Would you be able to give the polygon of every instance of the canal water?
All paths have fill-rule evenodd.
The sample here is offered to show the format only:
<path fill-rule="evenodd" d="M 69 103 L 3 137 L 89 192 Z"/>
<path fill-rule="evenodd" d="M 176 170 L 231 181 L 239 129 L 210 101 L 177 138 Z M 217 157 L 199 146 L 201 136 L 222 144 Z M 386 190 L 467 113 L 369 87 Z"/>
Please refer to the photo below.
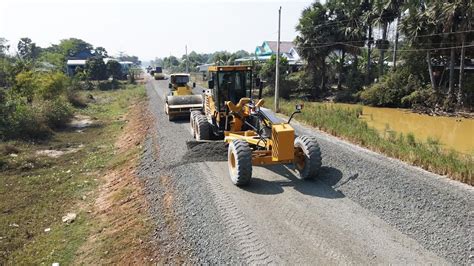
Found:
<path fill-rule="evenodd" d="M 458 152 L 474 156 L 474 119 L 470 119 L 455 117 L 447 117 L 423 115 L 414 113 L 407 109 L 385 108 L 362 106 L 363 112 L 361 119 L 367 122 L 369 126 L 375 128 L 382 134 L 390 130 L 405 134 L 412 133 L 417 140 L 425 141 L 429 138 L 439 141 L 442 148 L 449 150 L 452 149 Z M 333 103 L 330 105 L 352 108 L 360 106 L 360 105 Z"/>

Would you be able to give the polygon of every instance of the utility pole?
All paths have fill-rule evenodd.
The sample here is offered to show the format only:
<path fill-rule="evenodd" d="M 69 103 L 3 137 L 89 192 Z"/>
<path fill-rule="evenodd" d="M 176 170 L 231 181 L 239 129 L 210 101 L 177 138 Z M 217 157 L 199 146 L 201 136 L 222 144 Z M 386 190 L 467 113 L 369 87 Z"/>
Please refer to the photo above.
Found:
<path fill-rule="evenodd" d="M 278 36 L 277 47 L 276 62 L 276 66 L 275 85 L 275 94 L 274 107 L 276 113 L 280 112 L 279 103 L 279 81 L 280 75 L 279 71 L 280 51 L 280 37 L 281 17 L 281 5 L 279 9 L 278 24 Z"/>
<path fill-rule="evenodd" d="M 186 73 L 189 73 L 189 62 L 187 50 L 187 45 L 185 46 L 186 60 Z"/>
<path fill-rule="evenodd" d="M 399 29 L 398 31 L 400 21 L 401 13 L 400 11 L 397 17 L 397 25 L 395 29 L 396 30 L 394 46 L 393 57 L 393 69 L 392 69 L 395 73 L 397 65 L 397 60 L 398 45 L 399 33 Z"/>

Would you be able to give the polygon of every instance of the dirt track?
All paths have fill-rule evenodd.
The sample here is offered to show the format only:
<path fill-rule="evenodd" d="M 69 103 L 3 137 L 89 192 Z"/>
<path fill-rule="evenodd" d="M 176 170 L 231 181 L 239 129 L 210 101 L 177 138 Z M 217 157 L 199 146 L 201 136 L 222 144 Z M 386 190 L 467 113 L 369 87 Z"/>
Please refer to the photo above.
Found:
<path fill-rule="evenodd" d="M 195 159 L 190 155 L 186 141 L 192 140 L 188 121 L 169 122 L 163 111 L 163 99 L 168 90 L 166 81 L 149 80 L 147 88 L 150 99 L 150 110 L 156 118 L 155 130 L 148 138 L 141 166 L 140 173 L 146 185 L 146 192 L 157 222 L 155 236 L 161 252 L 163 262 L 254 263 L 301 263 L 308 264 L 323 263 L 364 264 L 395 263 L 400 264 L 415 263 L 419 264 L 472 263 L 473 243 L 472 238 L 473 188 L 457 183 L 374 153 L 296 123 L 295 128 L 299 134 L 309 134 L 317 137 L 323 153 L 323 167 L 319 179 L 312 181 L 301 181 L 296 179 L 291 169 L 285 166 L 255 167 L 251 185 L 243 189 L 233 186 L 228 177 L 227 164 L 221 160 L 225 149 L 212 150 L 212 157 Z"/>

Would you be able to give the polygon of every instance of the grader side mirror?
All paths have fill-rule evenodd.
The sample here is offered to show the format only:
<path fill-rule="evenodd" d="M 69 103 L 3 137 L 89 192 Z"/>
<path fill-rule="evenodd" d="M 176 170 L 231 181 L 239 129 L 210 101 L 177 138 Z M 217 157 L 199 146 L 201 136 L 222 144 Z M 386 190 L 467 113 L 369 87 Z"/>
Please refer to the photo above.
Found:
<path fill-rule="evenodd" d="M 302 108 L 303 110 L 304 104 L 296 104 L 295 109 L 297 110 L 295 111 L 301 112 Z"/>
<path fill-rule="evenodd" d="M 193 81 L 192 87 L 195 88 L 196 87 L 196 83 L 194 82 Z"/>
<path fill-rule="evenodd" d="M 289 124 L 291 121 L 294 115 L 298 113 L 301 113 L 301 111 L 303 108 L 304 104 L 296 104 L 295 106 L 295 110 L 290 117 L 287 123 Z"/>
<path fill-rule="evenodd" d="M 170 89 L 172 88 L 172 84 L 170 82 L 168 85 L 169 90 Z"/>
<path fill-rule="evenodd" d="M 208 80 L 208 87 L 209 89 L 213 89 L 214 87 L 214 80 L 210 79 L 212 80 Z"/>

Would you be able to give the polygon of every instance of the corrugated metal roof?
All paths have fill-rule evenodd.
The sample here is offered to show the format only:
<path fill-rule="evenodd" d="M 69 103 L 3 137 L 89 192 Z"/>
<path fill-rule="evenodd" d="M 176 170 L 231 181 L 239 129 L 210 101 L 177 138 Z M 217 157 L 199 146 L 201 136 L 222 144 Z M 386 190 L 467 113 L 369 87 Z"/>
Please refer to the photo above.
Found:
<path fill-rule="evenodd" d="M 67 60 L 67 65 L 84 65 L 86 64 L 86 60 L 76 59 L 69 59 L 71 60 Z"/>
<path fill-rule="evenodd" d="M 280 52 L 283 53 L 289 53 L 291 49 L 295 46 L 293 42 L 289 41 L 280 41 Z M 276 53 L 277 49 L 277 41 L 265 41 L 268 45 L 272 51 Z"/>

